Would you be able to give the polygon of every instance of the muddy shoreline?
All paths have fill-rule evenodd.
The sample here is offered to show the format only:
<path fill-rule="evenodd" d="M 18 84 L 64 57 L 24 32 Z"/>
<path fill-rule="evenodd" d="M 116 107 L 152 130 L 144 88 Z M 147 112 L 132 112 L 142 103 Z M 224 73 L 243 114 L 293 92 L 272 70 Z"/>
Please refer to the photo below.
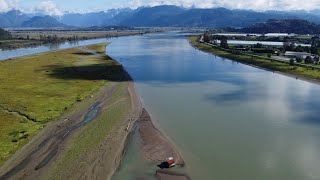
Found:
<path fill-rule="evenodd" d="M 53 167 L 56 161 L 70 144 L 71 139 L 75 137 L 82 127 L 101 116 L 106 109 L 110 106 L 109 102 L 112 97 L 115 90 L 120 86 L 118 82 L 114 82 L 112 85 L 103 87 L 86 100 L 80 103 L 69 112 L 56 121 L 50 123 L 43 129 L 24 146 L 13 155 L 4 165 L 0 167 L 0 180 L 13 179 L 48 179 L 48 173 Z M 95 151 L 87 153 L 82 161 L 89 162 L 84 169 L 79 169 L 74 172 L 70 172 L 66 178 L 71 179 L 111 179 L 118 168 L 125 154 L 129 138 L 133 131 L 133 127 L 139 125 L 139 132 L 143 143 L 141 150 L 144 154 L 146 159 L 157 164 L 163 162 L 169 157 L 174 157 L 177 165 L 184 166 L 184 162 L 182 158 L 171 142 L 155 127 L 148 112 L 143 108 L 142 103 L 134 87 L 134 83 L 127 72 L 124 70 L 123 79 L 127 80 L 126 85 L 130 100 L 130 109 L 126 114 L 124 118 L 114 125 L 108 135 Z M 176 174 L 165 170 L 153 172 L 158 179 L 168 179 L 183 178 L 190 179 L 182 174 Z"/>
<path fill-rule="evenodd" d="M 155 172 L 155 176 L 160 180 L 186 180 L 191 179 L 185 174 L 181 174 L 170 171 L 170 169 L 162 168 L 160 167 L 163 162 L 165 162 L 168 157 L 173 157 L 175 161 L 176 166 L 184 167 L 185 163 L 182 157 L 174 146 L 166 137 L 160 130 L 155 127 L 149 114 L 144 107 L 140 116 L 137 122 L 139 129 L 138 131 L 142 141 L 141 148 L 146 159 L 153 162 L 159 166 L 159 169 Z M 171 168 L 174 169 L 175 167 Z"/>
<path fill-rule="evenodd" d="M 84 32 L 80 34 L 76 32 L 68 34 L 65 36 L 61 36 L 61 34 L 48 31 L 43 31 L 46 32 L 48 36 L 52 36 L 56 35 L 59 39 L 55 42 L 46 42 L 43 40 L 39 39 L 40 35 L 43 35 L 42 32 L 34 31 L 30 30 L 32 31 L 21 32 L 17 32 L 13 31 L 13 33 L 16 38 L 14 39 L 10 39 L 5 41 L 0 45 L 0 49 L 5 50 L 13 50 L 21 48 L 25 48 L 41 46 L 58 45 L 63 44 L 69 42 L 69 43 L 81 41 L 97 39 L 104 38 L 113 38 L 129 36 L 136 36 L 146 34 L 148 33 L 144 31 L 134 32 L 129 32 L 125 31 L 117 32 L 112 32 L 104 31 L 98 32 L 98 34 L 93 36 L 89 34 Z M 68 38 L 73 38 L 73 36 L 78 36 L 80 37 L 74 40 L 68 40 Z M 33 37 L 31 39 L 27 39 L 27 36 L 30 36 L 30 32 L 31 33 Z M 23 38 L 21 39 L 18 38 Z"/>
<path fill-rule="evenodd" d="M 0 180 L 11 179 L 33 179 L 39 176 L 46 170 L 45 166 L 50 164 L 62 150 L 62 146 L 66 144 L 68 139 L 71 134 L 79 128 L 83 126 L 96 118 L 100 114 L 99 110 L 106 104 L 114 91 L 114 87 L 110 88 L 103 88 L 100 93 L 103 95 L 98 98 L 98 101 L 91 104 L 87 110 L 81 108 L 73 113 L 69 114 L 68 118 L 63 118 L 57 122 L 47 126 L 40 134 L 33 139 L 24 147 L 15 154 L 5 165 L 1 167 Z M 86 118 L 87 114 L 93 110 L 96 109 L 96 112 L 93 112 L 90 119 Z"/>
<path fill-rule="evenodd" d="M 184 174 L 178 173 L 174 173 L 164 170 L 157 170 L 156 173 L 156 177 L 160 180 L 190 180 L 190 178 Z"/>
<path fill-rule="evenodd" d="M 142 154 L 142 157 L 150 166 L 151 171 L 147 170 L 143 171 L 136 175 L 133 179 L 148 179 L 150 174 L 148 173 L 153 173 L 155 178 L 161 180 L 189 180 L 190 178 L 186 174 L 181 172 L 181 168 L 184 168 L 185 164 L 183 158 L 179 153 L 167 136 L 160 131 L 154 124 L 150 115 L 146 109 L 142 107 L 140 115 L 138 119 L 134 123 L 132 129 L 127 139 L 126 147 L 123 150 L 122 154 L 121 159 L 124 159 L 128 151 L 130 151 L 130 148 L 135 148 L 130 145 L 132 141 L 136 143 L 138 147 L 138 151 Z M 165 167 L 161 167 L 162 163 L 164 163 L 168 157 L 173 157 L 175 161 L 176 166 L 171 168 Z M 121 171 L 123 164 L 122 160 L 118 166 L 115 174 L 118 180 L 116 172 Z M 147 174 L 144 174 L 145 171 Z"/>
<path fill-rule="evenodd" d="M 41 177 L 41 179 L 48 179 L 48 172 L 52 169 L 53 165 L 70 144 L 72 139 L 86 126 L 97 119 L 103 114 L 119 102 L 124 101 L 124 98 L 128 99 L 129 109 L 124 111 L 124 116 L 118 119 L 118 121 L 111 129 L 104 141 L 100 145 L 99 152 L 95 152 L 89 156 L 92 160 L 91 167 L 78 173 L 74 173 L 72 178 L 75 179 L 77 175 L 81 175 L 85 174 L 86 179 L 92 179 L 93 176 L 96 179 L 105 179 L 106 176 L 110 179 L 121 159 L 121 153 L 125 146 L 127 136 L 131 129 L 132 125 L 130 122 L 136 120 L 139 116 L 141 109 L 140 102 L 135 92 L 134 86 L 131 78 L 123 68 L 122 73 L 119 77 L 119 81 L 110 82 L 85 100 L 80 102 L 57 120 L 49 123 L 24 146 L 20 149 L 7 161 L 0 167 L 0 180 L 13 179 L 37 179 Z M 113 98 L 113 94 L 121 88 L 125 88 L 126 95 Z M 93 160 L 106 158 L 104 162 Z M 97 173 L 91 171 L 93 167 Z M 112 99 L 118 100 L 113 103 Z"/>
<path fill-rule="evenodd" d="M 154 125 L 148 112 L 143 107 L 141 115 L 137 123 L 138 123 L 139 127 L 139 132 L 142 142 L 142 150 L 146 159 L 147 159 L 154 162 L 160 163 L 164 161 L 169 157 L 173 157 L 175 160 L 177 165 L 183 166 L 184 162 L 182 158 L 178 152 L 175 148 L 169 141 Z"/>

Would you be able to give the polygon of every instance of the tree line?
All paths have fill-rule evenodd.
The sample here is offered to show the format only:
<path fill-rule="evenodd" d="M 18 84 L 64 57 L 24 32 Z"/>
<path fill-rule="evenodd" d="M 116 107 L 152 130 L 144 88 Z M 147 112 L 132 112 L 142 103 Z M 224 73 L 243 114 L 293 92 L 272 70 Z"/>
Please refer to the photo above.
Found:
<path fill-rule="evenodd" d="M 78 37 L 80 36 L 74 35 L 71 37 L 66 37 L 68 38 L 63 37 L 59 37 L 56 35 L 40 35 L 40 36 L 39 40 L 45 43 L 58 43 L 68 41 L 77 41 L 82 39 L 80 38 Z"/>
<path fill-rule="evenodd" d="M 0 40 L 5 40 L 12 39 L 12 37 L 11 33 L 1 28 L 0 29 Z"/>
<path fill-rule="evenodd" d="M 204 42 L 209 43 L 218 44 L 217 41 L 220 41 L 220 47 L 226 49 L 230 48 L 229 47 L 228 42 L 228 38 L 225 36 L 211 35 L 211 33 L 210 32 L 206 32 L 205 34 L 204 32 L 203 40 Z"/>

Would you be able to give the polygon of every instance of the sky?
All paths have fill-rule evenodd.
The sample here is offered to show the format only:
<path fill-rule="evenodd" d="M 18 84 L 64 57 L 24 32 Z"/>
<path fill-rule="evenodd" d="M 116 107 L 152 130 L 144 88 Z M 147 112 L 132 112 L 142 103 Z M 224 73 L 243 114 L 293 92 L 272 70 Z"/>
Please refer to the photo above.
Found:
<path fill-rule="evenodd" d="M 320 9 L 320 0 L 0 0 L 0 12 L 4 12 L 8 11 L 12 9 L 17 9 L 21 10 L 25 12 L 38 12 L 50 15 L 54 15 L 59 16 L 66 12 L 78 12 L 82 13 L 87 12 L 92 12 L 111 9 L 114 8 L 135 8 L 143 6 L 172 5 L 182 6 L 188 8 L 193 7 L 202 8 L 206 8 L 223 7 L 231 9 L 246 9 L 258 11 L 275 10 L 287 11 L 290 10 L 302 10 L 309 11 L 313 10 Z"/>

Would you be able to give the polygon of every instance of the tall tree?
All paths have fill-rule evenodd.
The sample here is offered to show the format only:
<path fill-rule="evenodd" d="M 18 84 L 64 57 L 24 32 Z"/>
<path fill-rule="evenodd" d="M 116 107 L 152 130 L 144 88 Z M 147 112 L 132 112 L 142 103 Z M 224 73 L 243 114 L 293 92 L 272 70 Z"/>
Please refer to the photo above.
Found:
<path fill-rule="evenodd" d="M 305 63 L 308 64 L 310 64 L 314 62 L 311 56 L 307 56 L 305 59 Z"/>
<path fill-rule="evenodd" d="M 220 47 L 227 49 L 229 48 L 228 43 L 228 38 L 224 36 L 223 35 L 220 39 Z"/>
<path fill-rule="evenodd" d="M 0 40 L 5 40 L 13 38 L 12 37 L 11 33 L 7 31 L 5 31 L 5 30 L 0 28 Z"/>
<path fill-rule="evenodd" d="M 204 35 L 204 42 L 209 43 L 211 42 L 211 36 L 207 31 Z"/>

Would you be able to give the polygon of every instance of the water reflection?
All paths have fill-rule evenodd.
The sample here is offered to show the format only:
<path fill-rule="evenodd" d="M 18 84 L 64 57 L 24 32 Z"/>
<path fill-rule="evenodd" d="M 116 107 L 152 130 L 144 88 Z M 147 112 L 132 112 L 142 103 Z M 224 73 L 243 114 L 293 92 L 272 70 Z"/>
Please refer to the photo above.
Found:
<path fill-rule="evenodd" d="M 76 47 L 80 45 L 81 43 L 81 41 L 80 41 L 74 40 L 76 41 L 69 41 L 63 42 L 53 43 L 42 45 L 49 48 L 48 50 L 53 51 L 51 50 L 56 50 L 65 48 L 67 46 L 72 47 Z M 41 48 L 41 47 L 42 46 L 38 47 Z"/>
<path fill-rule="evenodd" d="M 59 43 L 52 44 L 48 44 L 40 46 L 24 48 L 14 49 L 10 50 L 0 51 L 0 61 L 2 60 L 6 60 L 6 59 L 18 57 L 27 55 L 45 52 L 55 50 L 64 49 L 74 47 L 82 46 L 92 44 L 107 42 L 107 39 L 103 38 L 99 39 L 95 39 L 79 41 L 74 41 Z"/>
<path fill-rule="evenodd" d="M 107 49 L 108 54 L 122 63 L 136 82 L 138 90 L 148 110 L 166 134 L 170 137 L 182 154 L 186 162 L 188 174 L 194 179 L 257 179 L 261 180 L 279 179 L 283 180 L 304 179 L 311 180 L 320 178 L 320 119 L 317 112 L 320 105 L 320 86 L 241 64 L 198 51 L 192 48 L 181 34 L 173 33 L 156 34 L 142 36 L 126 37 L 111 39 L 112 43 Z M 149 165 L 142 161 L 134 142 L 129 144 L 133 147 L 126 157 L 125 169 L 119 171 L 116 177 L 120 179 L 130 179 L 130 173 L 134 173 L 136 177 L 150 177 L 154 174 L 143 174 Z M 22 50 L 17 52 L 8 52 L 9 56 L 26 53 Z M 85 42 L 90 43 L 106 42 L 104 39 Z M 36 52 L 41 51 L 34 47 L 29 51 Z M 57 48 L 71 47 L 64 44 Z M 6 56 L 1 52 L 0 59 Z M 82 41 L 78 45 L 85 45 Z"/>
<path fill-rule="evenodd" d="M 319 94 L 320 90 L 319 86 L 274 73 L 258 69 L 198 51 L 192 48 L 184 37 L 167 34 L 162 35 L 153 35 L 136 38 L 120 39 L 112 43 L 108 50 L 112 57 L 121 61 L 137 83 L 137 87 L 148 110 L 161 126 L 162 130 L 170 136 L 181 152 L 186 161 L 189 175 L 194 179 L 315 179 L 320 176 L 320 145 L 318 138 L 320 134 L 319 119 L 317 115 L 317 108 L 320 104 Z M 125 171 L 120 170 L 116 177 L 125 177 Z M 128 166 L 136 164 L 132 162 L 126 162 Z M 127 156 L 134 156 L 132 152 Z"/>

